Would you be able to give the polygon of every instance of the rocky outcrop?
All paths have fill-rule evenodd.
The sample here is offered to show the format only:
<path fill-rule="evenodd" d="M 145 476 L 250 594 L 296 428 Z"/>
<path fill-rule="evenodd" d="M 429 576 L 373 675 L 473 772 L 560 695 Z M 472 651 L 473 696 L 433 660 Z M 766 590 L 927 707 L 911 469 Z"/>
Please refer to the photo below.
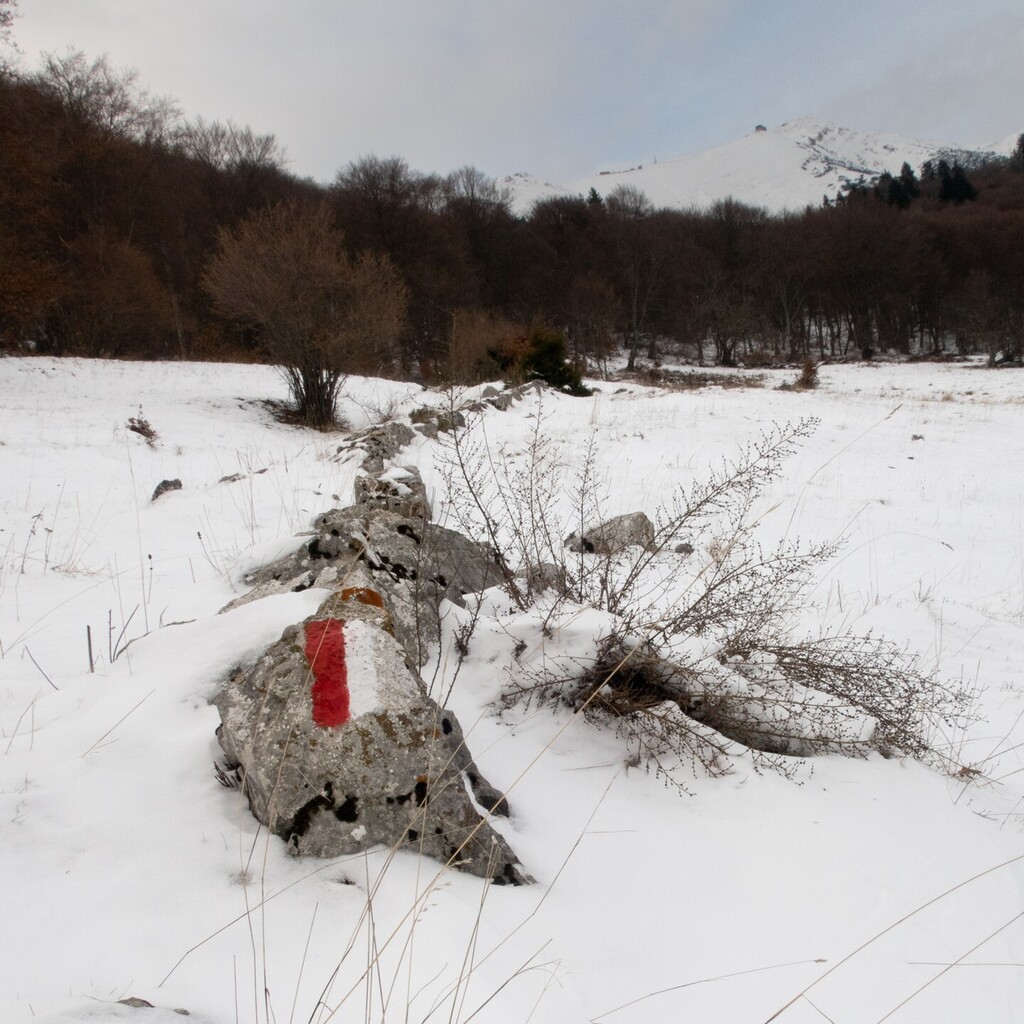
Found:
<path fill-rule="evenodd" d="M 252 668 L 235 670 L 215 699 L 222 721 L 217 737 L 232 766 L 237 765 L 254 815 L 299 854 L 331 857 L 357 853 L 373 846 L 408 847 L 458 869 L 502 883 L 520 884 L 531 880 L 506 842 L 480 813 L 467 792 L 466 782 L 483 811 L 508 813 L 504 797 L 482 777 L 467 749 L 461 728 L 453 715 L 428 698 L 421 680 L 407 665 L 403 650 L 390 632 L 393 624 L 382 593 L 368 587 L 344 587 L 326 601 L 314 617 L 288 629 Z"/>

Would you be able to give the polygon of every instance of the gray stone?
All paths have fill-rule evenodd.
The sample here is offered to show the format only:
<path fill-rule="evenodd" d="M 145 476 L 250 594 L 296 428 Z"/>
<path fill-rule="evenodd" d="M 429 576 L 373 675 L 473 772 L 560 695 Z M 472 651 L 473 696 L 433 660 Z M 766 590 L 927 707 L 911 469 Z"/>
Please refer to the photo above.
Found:
<path fill-rule="evenodd" d="M 325 513 L 314 520 L 316 536 L 307 549 L 312 557 L 333 559 L 353 551 L 373 570 L 385 570 L 397 580 L 408 579 L 436 582 L 445 592 L 453 588 L 458 594 L 473 593 L 501 584 L 503 580 L 486 546 L 470 540 L 457 532 L 434 524 L 421 522 L 386 510 L 355 506 Z"/>
<path fill-rule="evenodd" d="M 407 666 L 400 646 L 389 632 L 390 616 L 379 594 L 365 587 L 334 595 L 314 617 L 288 629 L 251 669 L 237 668 L 214 699 L 223 720 L 217 734 L 226 756 L 241 768 L 243 787 L 255 816 L 288 844 L 293 853 L 329 857 L 354 854 L 374 846 L 407 847 L 464 871 L 502 883 L 532 882 L 507 843 L 476 810 L 465 788 L 461 769 L 475 769 L 456 720 L 426 696 L 422 682 Z M 503 810 L 502 796 L 475 773 L 477 800 Z"/>
<path fill-rule="evenodd" d="M 413 664 L 419 666 L 426 660 L 431 646 L 438 642 L 440 630 L 440 603 L 443 597 L 462 604 L 462 594 L 478 592 L 501 583 L 501 578 L 485 547 L 469 540 L 458 533 L 439 526 L 409 519 L 388 511 L 348 509 L 325 514 L 318 519 L 317 554 L 327 559 L 342 558 L 355 553 L 357 559 L 371 574 L 374 586 L 383 593 L 393 613 L 395 634 Z"/>
<path fill-rule="evenodd" d="M 362 466 L 368 473 L 378 473 L 382 471 L 386 462 L 394 458 L 400 450 L 412 442 L 416 436 L 410 427 L 398 422 L 387 422 L 356 433 L 336 450 L 335 460 L 343 458 L 354 451 L 363 451 Z"/>
<path fill-rule="evenodd" d="M 355 481 L 355 502 L 359 505 L 367 505 L 388 510 L 409 518 L 425 520 L 432 516 L 432 508 L 419 472 L 415 467 L 393 467 L 377 474 L 358 476 Z"/>
<path fill-rule="evenodd" d="M 566 541 L 566 546 L 576 552 L 586 552 L 604 555 L 615 555 L 632 546 L 652 547 L 655 537 L 654 525 L 643 512 L 634 512 L 611 519 L 592 527 L 587 528 L 582 535 L 574 533 Z"/>
<path fill-rule="evenodd" d="M 160 497 L 167 492 L 182 489 L 182 483 L 180 479 L 169 480 L 165 479 L 159 483 L 152 494 L 151 501 L 155 502 Z"/>
<path fill-rule="evenodd" d="M 553 590 L 559 594 L 566 594 L 566 573 L 565 566 L 550 562 L 542 562 L 534 565 L 527 565 L 521 568 L 517 574 L 517 578 L 525 581 L 528 591 L 532 593 L 539 593 L 549 590 Z"/>

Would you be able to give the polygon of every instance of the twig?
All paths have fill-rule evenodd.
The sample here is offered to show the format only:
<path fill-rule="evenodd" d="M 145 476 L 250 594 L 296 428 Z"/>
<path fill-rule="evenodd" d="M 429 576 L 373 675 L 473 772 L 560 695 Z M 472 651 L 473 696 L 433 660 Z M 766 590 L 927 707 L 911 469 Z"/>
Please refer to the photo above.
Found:
<path fill-rule="evenodd" d="M 953 893 L 990 874 L 1023 860 L 1024 854 L 1020 854 L 980 872 L 958 883 L 920 905 L 871 937 L 840 960 L 803 989 L 765 1020 L 762 1024 L 770 1024 L 777 1019 L 810 991 L 838 969 L 881 938 L 919 913 Z"/>
<path fill-rule="evenodd" d="M 823 958 L 814 959 L 769 965 L 689 981 L 644 994 L 610 1010 L 602 1012 L 592 1019 L 592 1024 L 598 1024 L 604 1018 L 649 999 L 681 990 L 687 988 L 753 974 L 811 964 L 828 962 Z"/>
<path fill-rule="evenodd" d="M 34 707 L 36 698 L 33 698 L 29 705 L 24 709 L 16 723 L 9 741 L 5 749 L 4 754 L 8 754 L 18 733 L 20 725 L 26 715 L 31 709 L 34 718 Z"/>
<path fill-rule="evenodd" d="M 154 693 L 155 689 L 147 694 L 112 726 L 80 756 L 84 758 L 90 753 L 108 736 Z"/>
<path fill-rule="evenodd" d="M 994 937 L 1024 916 L 1024 911 L 1022 911 L 989 934 L 951 963 L 946 966 L 937 974 L 922 985 L 881 1018 L 876 1024 L 881 1024 L 932 984 L 954 967 L 959 965 L 962 961 Z"/>
<path fill-rule="evenodd" d="M 59 691 L 59 689 L 46 672 L 42 668 L 36 660 L 27 645 L 25 645 L 25 650 L 32 662 L 53 689 Z"/>

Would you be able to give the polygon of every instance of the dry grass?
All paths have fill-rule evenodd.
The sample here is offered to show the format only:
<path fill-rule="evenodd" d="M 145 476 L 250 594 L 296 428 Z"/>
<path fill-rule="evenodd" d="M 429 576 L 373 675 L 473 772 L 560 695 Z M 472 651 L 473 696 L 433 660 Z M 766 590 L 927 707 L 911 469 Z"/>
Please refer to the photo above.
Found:
<path fill-rule="evenodd" d="M 631 372 L 623 371 L 614 375 L 612 379 L 617 382 L 630 381 L 645 385 L 659 387 L 669 391 L 683 392 L 712 387 L 719 387 L 725 389 L 749 389 L 764 388 L 767 384 L 767 374 L 738 371 L 728 372 L 717 372 L 697 370 L 669 370 L 653 367 Z"/>

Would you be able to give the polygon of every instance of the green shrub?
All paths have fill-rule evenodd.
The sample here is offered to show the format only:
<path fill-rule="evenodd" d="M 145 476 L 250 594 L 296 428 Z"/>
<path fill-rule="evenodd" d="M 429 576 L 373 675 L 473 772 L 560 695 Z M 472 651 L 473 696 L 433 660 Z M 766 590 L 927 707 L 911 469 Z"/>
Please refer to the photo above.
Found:
<path fill-rule="evenodd" d="M 532 329 L 525 339 L 490 354 L 505 373 L 511 384 L 527 380 L 542 380 L 550 386 L 566 393 L 578 396 L 588 396 L 593 392 L 583 385 L 580 374 L 568 365 L 566 354 L 566 339 L 562 333 L 542 327 Z"/>

